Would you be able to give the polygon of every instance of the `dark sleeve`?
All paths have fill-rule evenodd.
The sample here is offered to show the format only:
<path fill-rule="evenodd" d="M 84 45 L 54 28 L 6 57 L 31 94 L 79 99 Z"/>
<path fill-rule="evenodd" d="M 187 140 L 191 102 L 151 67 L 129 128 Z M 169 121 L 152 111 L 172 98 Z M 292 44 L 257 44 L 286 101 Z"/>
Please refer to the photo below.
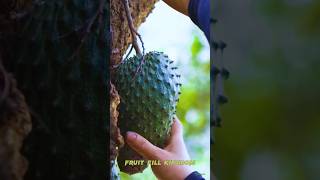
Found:
<path fill-rule="evenodd" d="M 207 39 L 209 40 L 210 38 L 210 1 L 208 0 L 190 0 L 188 8 L 189 16 L 194 23 L 205 33 Z"/>
<path fill-rule="evenodd" d="M 195 171 L 193 172 L 184 179 L 186 180 L 205 180 L 201 175 L 199 172 Z"/>

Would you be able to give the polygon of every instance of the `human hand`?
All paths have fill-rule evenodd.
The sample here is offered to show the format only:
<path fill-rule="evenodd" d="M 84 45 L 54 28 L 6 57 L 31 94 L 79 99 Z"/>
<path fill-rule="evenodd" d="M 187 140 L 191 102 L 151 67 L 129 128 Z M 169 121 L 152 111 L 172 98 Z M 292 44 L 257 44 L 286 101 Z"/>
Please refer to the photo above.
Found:
<path fill-rule="evenodd" d="M 171 130 L 171 134 L 168 140 L 168 145 L 163 149 L 157 147 L 152 144 L 142 136 L 134 132 L 127 132 L 126 139 L 127 144 L 139 154 L 143 156 L 145 159 L 152 160 L 159 160 L 162 162 L 165 160 L 190 160 L 190 158 L 185 145 L 183 138 L 183 128 L 181 123 L 177 117 L 175 117 Z M 153 172 L 158 179 L 165 180 L 181 180 L 185 179 L 188 175 L 192 173 L 193 171 L 191 167 L 187 165 L 163 165 L 163 162 L 162 165 L 155 165 L 151 166 Z"/>
<path fill-rule="evenodd" d="M 183 13 L 183 14 L 188 16 L 188 9 L 189 1 L 191 0 L 164 0 L 164 2 L 174 9 L 181 13 Z"/>

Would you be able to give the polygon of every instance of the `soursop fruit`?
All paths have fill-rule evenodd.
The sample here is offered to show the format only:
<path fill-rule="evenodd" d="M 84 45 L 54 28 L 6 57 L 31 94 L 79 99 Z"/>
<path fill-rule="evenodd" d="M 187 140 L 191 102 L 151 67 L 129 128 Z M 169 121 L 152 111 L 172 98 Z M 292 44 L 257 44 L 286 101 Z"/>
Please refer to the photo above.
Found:
<path fill-rule="evenodd" d="M 135 56 L 130 58 L 119 65 L 114 75 L 114 82 L 119 93 L 121 101 L 119 107 L 119 126 L 123 136 L 125 136 L 126 131 L 133 131 L 138 133 L 150 141 L 150 142 L 159 147 L 164 147 L 170 132 L 173 120 L 176 110 L 176 106 L 180 92 L 180 76 L 176 71 L 177 68 L 172 65 L 173 61 L 170 60 L 167 55 L 159 52 L 149 52 L 144 56 L 144 60 L 142 60 L 142 56 Z M 125 160 L 142 160 L 143 158 L 139 155 L 126 144 L 123 148 L 121 148 L 117 159 L 120 170 L 129 174 L 134 174 L 138 172 L 142 172 L 147 166 L 147 162 L 143 165 L 129 166 L 125 166 Z"/>

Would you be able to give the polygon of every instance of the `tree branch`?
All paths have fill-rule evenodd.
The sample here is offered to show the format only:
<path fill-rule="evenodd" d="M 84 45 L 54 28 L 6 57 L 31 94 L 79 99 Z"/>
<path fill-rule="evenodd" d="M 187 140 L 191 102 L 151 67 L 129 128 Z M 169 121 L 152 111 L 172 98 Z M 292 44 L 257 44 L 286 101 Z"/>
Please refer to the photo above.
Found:
<path fill-rule="evenodd" d="M 133 24 L 132 18 L 130 13 L 129 4 L 128 0 L 122 0 L 122 2 L 124 6 L 125 10 L 128 23 L 132 38 L 132 44 L 136 52 L 136 54 L 137 54 L 141 56 L 142 54 L 137 42 L 136 34 L 138 35 L 142 43 L 143 43 L 141 39 L 141 37 L 137 32 L 134 27 Z"/>

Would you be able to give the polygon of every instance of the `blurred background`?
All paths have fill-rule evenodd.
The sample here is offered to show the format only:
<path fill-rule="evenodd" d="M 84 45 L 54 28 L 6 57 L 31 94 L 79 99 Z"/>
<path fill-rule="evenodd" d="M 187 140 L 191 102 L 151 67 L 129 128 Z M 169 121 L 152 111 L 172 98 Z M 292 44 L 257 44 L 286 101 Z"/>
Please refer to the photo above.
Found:
<path fill-rule="evenodd" d="M 148 17 L 145 23 L 140 26 L 138 30 L 143 39 L 146 52 L 151 51 L 161 51 L 168 55 L 169 57 L 179 69 L 178 70 L 181 75 L 182 85 L 182 92 L 178 106 L 177 115 L 184 125 L 184 134 L 185 140 L 191 159 L 197 161 L 193 168 L 203 174 L 206 179 L 210 179 L 210 129 L 209 125 L 210 111 L 210 50 L 209 45 L 203 33 L 197 26 L 193 24 L 189 17 L 183 15 L 177 12 L 160 0 L 156 5 L 154 10 Z M 121 173 L 121 179 L 140 180 L 151 180 L 156 179 L 149 167 L 142 173 L 131 176 Z M 135 54 L 133 52 L 131 56 Z"/>
<path fill-rule="evenodd" d="M 213 147 L 214 151 L 214 161 L 213 165 L 217 178 L 223 180 L 320 180 L 320 108 L 319 104 L 320 100 L 320 0 L 222 0 L 214 2 L 214 17 L 219 20 L 215 27 L 215 39 L 225 41 L 228 45 L 225 51 L 223 60 L 231 73 L 230 79 L 226 81 L 225 88 L 230 101 L 222 107 L 223 128 L 216 128 L 216 143 Z"/>

